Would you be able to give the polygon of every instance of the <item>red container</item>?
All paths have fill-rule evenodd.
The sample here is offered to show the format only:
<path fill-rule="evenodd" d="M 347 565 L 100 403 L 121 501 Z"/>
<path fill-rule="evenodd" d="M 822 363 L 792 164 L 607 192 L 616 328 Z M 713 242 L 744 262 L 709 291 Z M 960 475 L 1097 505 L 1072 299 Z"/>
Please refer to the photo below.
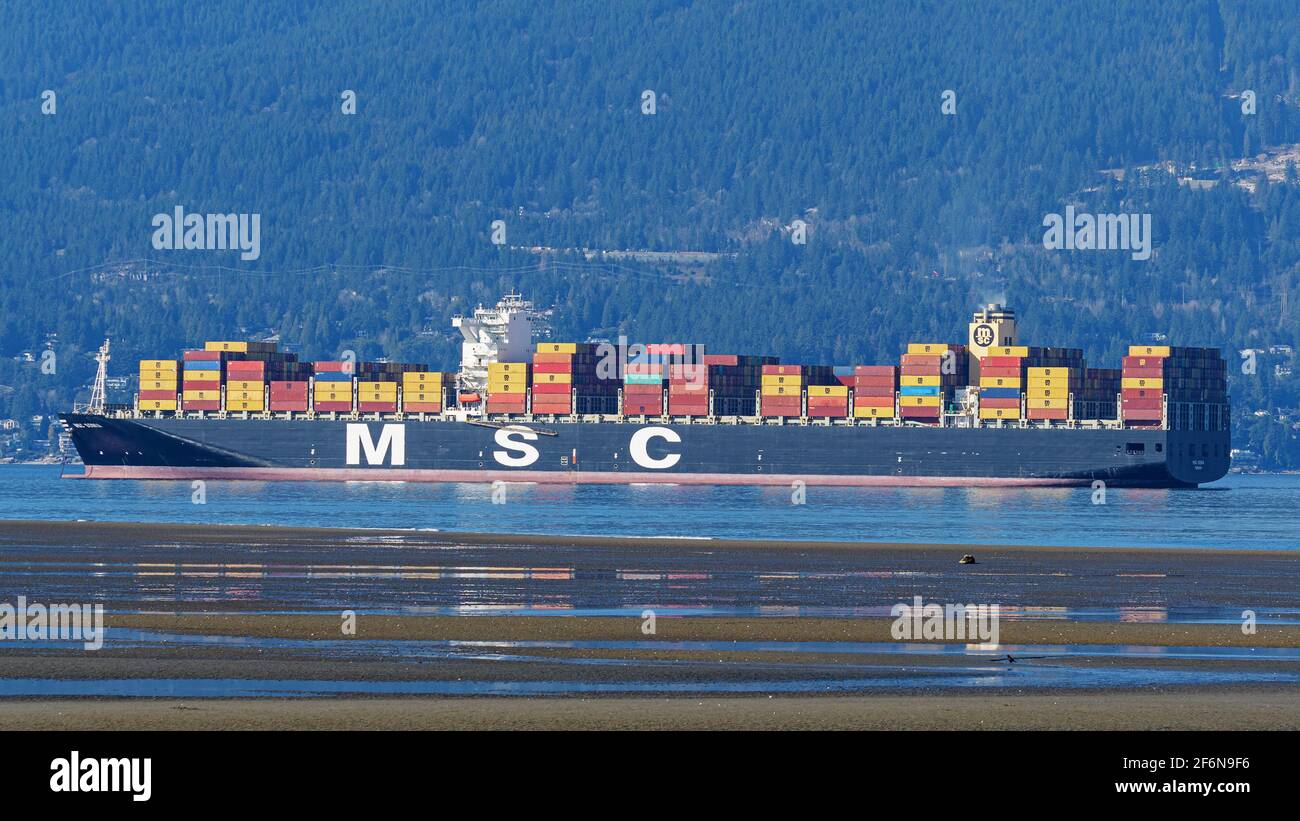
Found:
<path fill-rule="evenodd" d="M 663 388 L 658 385 L 642 385 L 632 384 L 623 386 L 623 392 L 625 396 L 661 396 Z"/>
<path fill-rule="evenodd" d="M 351 412 L 352 408 L 351 402 L 341 401 L 315 401 L 314 406 L 315 412 Z"/>
<path fill-rule="evenodd" d="M 892 408 L 894 403 L 892 397 L 862 397 L 854 399 L 854 407 L 888 407 Z"/>
<path fill-rule="evenodd" d="M 903 365 L 900 372 L 904 376 L 942 376 L 941 367 L 938 363 L 933 365 Z"/>
<path fill-rule="evenodd" d="M 707 383 L 697 384 L 693 384 L 689 382 L 683 382 L 682 384 L 670 383 L 669 390 L 670 395 L 677 396 L 707 396 L 709 389 Z"/>
<path fill-rule="evenodd" d="M 221 357 L 221 352 L 217 351 L 195 350 L 192 350 L 183 352 L 183 359 L 189 361 L 220 361 Z"/>
<path fill-rule="evenodd" d="M 1163 392 L 1162 389 L 1123 388 L 1121 391 L 1122 400 L 1139 399 L 1145 400 L 1150 399 L 1160 400 Z"/>
<path fill-rule="evenodd" d="M 672 415 L 686 415 L 703 416 L 708 414 L 708 403 L 683 402 L 672 402 L 670 399 L 669 406 L 669 413 Z"/>
<path fill-rule="evenodd" d="M 860 387 L 854 389 L 854 395 L 859 398 L 872 397 L 892 398 L 896 392 L 893 387 Z"/>
<path fill-rule="evenodd" d="M 807 401 L 809 408 L 815 407 L 822 407 L 847 406 L 847 396 L 809 396 Z"/>
<path fill-rule="evenodd" d="M 571 363 L 549 362 L 544 362 L 540 363 L 535 363 L 531 366 L 534 373 L 572 373 L 573 368 Z"/>
<path fill-rule="evenodd" d="M 739 364 L 739 359 L 738 355 L 706 354 L 703 358 L 703 364 L 708 365 L 722 365 L 735 366 Z"/>
<path fill-rule="evenodd" d="M 226 363 L 226 371 L 251 371 L 260 372 L 265 370 L 266 362 L 259 360 L 229 360 Z"/>
<path fill-rule="evenodd" d="M 1027 418 L 1032 419 L 1066 420 L 1068 417 L 1068 411 L 1063 408 L 1058 409 L 1044 408 L 1027 408 Z"/>
<path fill-rule="evenodd" d="M 802 372 L 802 365 L 762 365 L 762 375 L 800 375 Z"/>
<path fill-rule="evenodd" d="M 396 412 L 397 404 L 395 400 L 390 402 L 367 402 L 363 401 L 358 403 L 359 410 L 362 412 Z"/>
<path fill-rule="evenodd" d="M 938 366 L 942 364 L 942 359 L 941 355 L 935 354 L 903 354 L 900 358 L 900 364 L 904 366 L 915 365 L 927 365 Z"/>
<path fill-rule="evenodd" d="M 662 412 L 662 405 L 658 403 L 648 402 L 643 403 L 641 402 L 630 403 L 625 401 L 623 412 L 626 415 L 660 415 Z"/>
<path fill-rule="evenodd" d="M 998 398 L 988 397 L 981 397 L 980 402 L 980 406 L 984 408 L 1016 408 L 1020 407 L 1020 399 L 1015 397 Z"/>
<path fill-rule="evenodd" d="M 1024 363 L 1024 358 L 1020 357 L 1000 356 L 986 356 L 981 361 L 981 373 L 987 367 L 1010 367 L 1019 369 Z"/>
<path fill-rule="evenodd" d="M 1160 411 L 1162 404 L 1162 400 L 1158 397 L 1154 398 L 1138 398 L 1130 399 L 1126 398 L 1121 401 L 1126 411 L 1130 409 L 1143 409 Z"/>
<path fill-rule="evenodd" d="M 308 381 L 272 381 L 269 383 L 272 392 L 291 393 L 302 393 L 305 395 L 308 389 Z"/>
<path fill-rule="evenodd" d="M 1131 368 L 1154 368 L 1163 367 L 1165 357 L 1143 356 L 1126 356 L 1122 358 L 1122 368 L 1126 371 Z"/>
<path fill-rule="evenodd" d="M 1021 376 L 1021 371 L 1019 368 L 1007 367 L 990 367 L 982 365 L 980 369 L 980 377 L 1006 377 L 1013 378 Z"/>
<path fill-rule="evenodd" d="M 177 398 L 177 392 L 172 390 L 147 390 L 139 392 L 139 400 L 173 400 Z"/>
<path fill-rule="evenodd" d="M 940 415 L 940 408 L 928 406 L 913 406 L 911 407 L 905 406 L 899 409 L 903 417 L 921 417 L 938 418 Z"/>
<path fill-rule="evenodd" d="M 814 418 L 837 418 L 846 417 L 848 414 L 846 408 L 815 408 L 809 407 L 807 415 Z"/>
<path fill-rule="evenodd" d="M 404 412 L 413 413 L 439 413 L 442 409 L 441 403 L 435 402 L 404 402 Z M 522 405 L 519 410 L 514 412 L 522 412 Z M 489 406 L 489 412 L 492 412 Z"/>
<path fill-rule="evenodd" d="M 545 395 L 565 397 L 569 396 L 572 388 L 571 384 L 545 383 L 538 383 L 531 386 L 535 397 L 539 395 Z"/>
<path fill-rule="evenodd" d="M 1161 413 L 1159 409 L 1131 409 L 1126 407 L 1123 411 L 1125 421 L 1135 420 L 1138 421 L 1157 421 L 1161 420 Z"/>
<path fill-rule="evenodd" d="M 296 398 L 279 398 L 272 396 L 269 405 L 269 411 L 291 411 L 304 412 L 308 410 L 308 403 L 306 397 Z"/>
<path fill-rule="evenodd" d="M 219 400 L 182 400 L 182 410 L 207 410 L 215 411 L 220 409 L 220 404 Z"/>
<path fill-rule="evenodd" d="M 896 367 L 891 365 L 861 365 L 854 368 L 854 375 L 860 379 L 864 377 L 871 378 L 893 378 L 896 374 Z"/>
<path fill-rule="evenodd" d="M 222 383 L 213 381 L 182 380 L 182 391 L 193 390 L 210 390 L 214 391 L 219 390 Z"/>
<path fill-rule="evenodd" d="M 852 387 L 856 384 L 856 377 L 852 375 L 837 375 L 836 377 L 841 385 Z"/>
<path fill-rule="evenodd" d="M 349 372 L 355 368 L 355 363 L 351 363 L 338 361 L 321 361 L 311 363 L 315 372 L 334 372 L 345 373 Z"/>
<path fill-rule="evenodd" d="M 893 374 L 885 376 L 859 376 L 855 377 L 856 387 L 889 387 L 891 389 L 897 385 L 897 378 Z"/>
<path fill-rule="evenodd" d="M 1126 367 L 1122 369 L 1122 378 L 1162 378 L 1164 374 L 1163 368 L 1157 367 L 1153 368 L 1149 367 Z"/>
<path fill-rule="evenodd" d="M 802 414 L 800 408 L 770 408 L 766 405 L 763 405 L 761 416 L 776 417 L 798 417 Z"/>

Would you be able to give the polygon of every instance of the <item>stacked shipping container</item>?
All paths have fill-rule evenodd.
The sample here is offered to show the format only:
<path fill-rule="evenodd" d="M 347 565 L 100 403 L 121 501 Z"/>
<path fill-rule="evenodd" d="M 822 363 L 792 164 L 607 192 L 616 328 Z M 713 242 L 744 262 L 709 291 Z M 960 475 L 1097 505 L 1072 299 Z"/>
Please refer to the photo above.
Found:
<path fill-rule="evenodd" d="M 899 386 L 899 370 L 897 366 L 887 365 L 863 365 L 855 367 L 852 384 L 854 395 L 853 415 L 858 418 L 894 418 L 896 414 L 896 396 Z"/>
<path fill-rule="evenodd" d="M 799 417 L 803 415 L 804 388 L 827 386 L 844 387 L 836 377 L 831 366 L 790 365 L 769 364 L 761 367 L 760 414 L 767 417 Z M 822 395 L 817 398 L 831 400 L 830 409 L 834 408 L 834 402 L 838 397 Z M 847 387 L 844 398 L 847 409 Z M 821 408 L 826 409 L 827 405 L 822 403 Z"/>
<path fill-rule="evenodd" d="M 1157 427 L 1163 422 L 1163 398 L 1167 397 L 1169 403 L 1216 405 L 1227 404 L 1226 365 L 1217 349 L 1160 346 L 1131 346 L 1122 364 L 1121 399 L 1125 424 L 1134 427 Z"/>
<path fill-rule="evenodd" d="M 522 414 L 526 412 L 528 384 L 532 370 L 528 363 L 516 362 L 496 362 L 489 364 L 486 403 L 485 409 L 487 413 L 498 414 Z"/>
<path fill-rule="evenodd" d="M 951 401 L 954 389 L 968 384 L 969 364 L 965 346 L 940 343 L 911 343 L 901 361 L 899 380 L 899 408 L 902 419 L 935 424 L 939 421 L 946 403 Z"/>
<path fill-rule="evenodd" d="M 988 349 L 987 355 L 980 362 L 979 393 L 979 415 L 982 420 L 1021 419 L 1021 395 L 1026 394 L 1027 406 L 1035 412 L 1026 414 L 1032 419 L 1068 419 L 1069 413 L 1068 402 L 1071 388 L 1081 386 L 1085 364 L 1082 350 L 1052 347 L 996 346 Z"/>
<path fill-rule="evenodd" d="M 140 360 L 139 365 L 139 409 L 145 411 L 175 411 L 178 406 L 177 401 L 179 386 L 178 380 L 180 364 L 177 360 Z"/>

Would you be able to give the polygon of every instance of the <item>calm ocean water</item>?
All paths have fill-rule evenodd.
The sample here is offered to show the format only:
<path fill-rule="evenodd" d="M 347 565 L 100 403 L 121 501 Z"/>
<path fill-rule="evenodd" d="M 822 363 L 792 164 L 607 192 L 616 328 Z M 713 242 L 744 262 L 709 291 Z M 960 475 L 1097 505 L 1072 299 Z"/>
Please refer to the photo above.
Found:
<path fill-rule="evenodd" d="M 423 529 L 513 533 L 929 542 L 959 544 L 1019 544 L 1300 549 L 1300 475 L 1232 476 L 1199 490 L 1109 489 L 1105 505 L 1093 505 L 1091 489 L 907 489 L 807 488 L 805 505 L 792 504 L 789 489 L 736 487 L 507 485 L 505 504 L 494 504 L 489 484 L 206 482 L 206 504 L 194 504 L 189 482 L 137 481 L 82 481 L 61 479 L 59 466 L 0 465 L 0 519 L 95 520 Z"/>

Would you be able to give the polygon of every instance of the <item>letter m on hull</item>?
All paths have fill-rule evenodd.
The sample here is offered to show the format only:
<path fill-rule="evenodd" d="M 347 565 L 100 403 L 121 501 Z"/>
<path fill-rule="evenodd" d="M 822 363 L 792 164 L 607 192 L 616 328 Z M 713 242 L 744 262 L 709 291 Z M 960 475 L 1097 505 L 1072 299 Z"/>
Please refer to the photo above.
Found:
<path fill-rule="evenodd" d="M 363 451 L 368 465 L 384 465 L 386 459 L 388 464 L 398 466 L 405 464 L 405 426 L 401 424 L 384 424 L 377 443 L 372 438 L 369 425 L 362 423 L 348 423 L 346 431 L 346 465 L 360 465 Z"/>

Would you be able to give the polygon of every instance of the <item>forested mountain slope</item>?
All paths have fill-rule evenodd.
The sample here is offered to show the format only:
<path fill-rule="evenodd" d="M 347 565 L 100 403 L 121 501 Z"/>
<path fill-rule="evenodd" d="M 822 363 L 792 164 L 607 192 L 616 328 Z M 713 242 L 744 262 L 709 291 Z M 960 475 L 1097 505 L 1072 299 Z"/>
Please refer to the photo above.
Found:
<path fill-rule="evenodd" d="M 1176 343 L 1243 348 L 1295 343 L 1300 322 L 1300 203 L 1294 182 L 1231 167 L 1234 160 L 1300 142 L 1300 19 L 1290 2 L 1078 3 L 623 2 L 317 3 L 269 1 L 249 5 L 121 4 L 52 13 L 39 5 L 0 2 L 0 146 L 0 357 L 0 417 L 24 418 L 65 408 L 93 370 L 86 354 L 111 335 L 119 374 L 139 355 L 170 355 L 198 339 L 274 333 L 308 357 L 331 356 L 342 348 L 453 367 L 457 354 L 447 317 L 513 287 L 554 310 L 555 336 L 679 339 L 824 363 L 892 361 L 908 339 L 962 339 L 970 310 L 984 300 L 1003 299 L 1019 309 L 1026 342 L 1084 346 L 1097 364 L 1116 364 L 1123 346 L 1160 332 Z M 1240 443 L 1264 450 L 1270 465 L 1300 464 L 1293 431 L 1276 418 L 1300 402 L 1287 357 L 1264 357 L 1256 373 L 1233 378 L 1237 410 L 1269 412 L 1237 426 Z M 151 219 L 180 205 L 188 211 L 260 214 L 260 256 L 252 261 L 230 251 L 155 250 Z M 1077 211 L 1150 214 L 1154 237 L 1147 261 L 1121 251 L 1056 251 L 1043 248 L 1043 215 Z M 533 247 L 717 251 L 718 261 L 683 268 L 527 250 Z M 57 333 L 58 373 L 12 358 L 41 349 Z M 796 218 L 808 223 L 807 244 L 793 244 L 788 228 Z M 507 244 L 491 243 L 492 221 L 505 221 Z M 356 114 L 342 112 L 344 90 L 356 92 Z M 1242 91 L 1254 91 L 1255 113 L 1242 113 Z M 43 91 L 55 92 L 55 113 L 43 113 Z M 946 90 L 955 93 L 955 115 L 942 110 Z M 644 113 L 644 91 L 654 91 L 654 114 Z M 1189 175 L 1214 186 L 1178 184 Z"/>

